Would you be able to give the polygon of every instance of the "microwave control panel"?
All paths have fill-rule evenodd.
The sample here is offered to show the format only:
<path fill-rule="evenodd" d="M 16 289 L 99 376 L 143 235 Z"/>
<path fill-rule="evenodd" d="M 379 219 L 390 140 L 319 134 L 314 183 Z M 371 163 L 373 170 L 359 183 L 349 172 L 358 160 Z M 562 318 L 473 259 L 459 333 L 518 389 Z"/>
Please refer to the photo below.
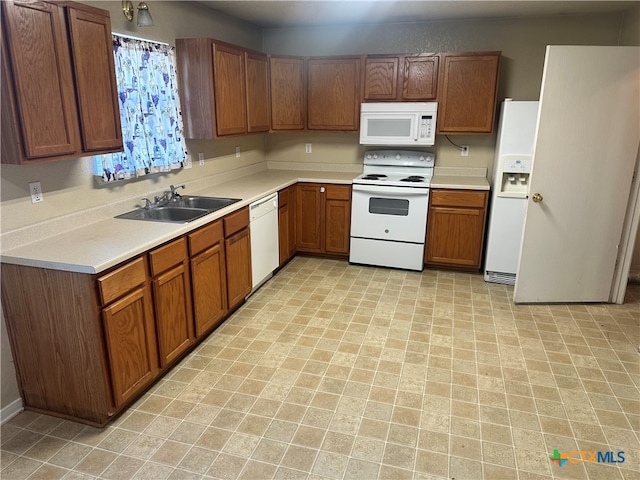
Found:
<path fill-rule="evenodd" d="M 428 138 L 432 136 L 433 124 L 433 117 L 429 115 L 430 116 L 421 116 L 420 121 L 420 131 L 419 138 Z"/>

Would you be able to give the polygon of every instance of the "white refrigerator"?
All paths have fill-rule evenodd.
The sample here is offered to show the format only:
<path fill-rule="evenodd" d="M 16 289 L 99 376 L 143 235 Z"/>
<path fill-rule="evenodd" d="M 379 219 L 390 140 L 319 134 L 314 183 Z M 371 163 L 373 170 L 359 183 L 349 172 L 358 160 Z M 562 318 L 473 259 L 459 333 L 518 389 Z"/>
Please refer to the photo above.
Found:
<path fill-rule="evenodd" d="M 529 179 L 536 134 L 539 101 L 519 101 L 505 100 L 502 105 L 495 154 L 491 199 L 488 226 L 484 273 L 485 282 L 515 285 L 529 189 Z"/>

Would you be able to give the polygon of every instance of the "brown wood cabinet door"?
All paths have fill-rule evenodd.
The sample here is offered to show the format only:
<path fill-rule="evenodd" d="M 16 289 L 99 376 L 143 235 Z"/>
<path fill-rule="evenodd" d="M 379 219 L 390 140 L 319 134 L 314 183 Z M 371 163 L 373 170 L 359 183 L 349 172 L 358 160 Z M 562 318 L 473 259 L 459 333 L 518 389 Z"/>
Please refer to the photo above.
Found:
<path fill-rule="evenodd" d="M 83 145 L 85 151 L 122 150 L 122 134 L 111 37 L 111 26 L 109 17 L 69 8 L 68 13 L 71 45 Z"/>
<path fill-rule="evenodd" d="M 199 338 L 219 324 L 227 312 L 226 272 L 223 243 L 220 242 L 191 259 L 191 276 L 196 337 Z"/>
<path fill-rule="evenodd" d="M 158 375 L 158 362 L 156 344 L 156 336 L 151 305 L 151 295 L 146 285 L 137 288 L 120 300 L 103 309 L 102 315 L 105 340 L 109 358 L 109 366 L 112 384 L 115 406 L 118 407 L 126 403 Z"/>
<path fill-rule="evenodd" d="M 213 47 L 214 57 L 214 75 L 216 122 L 217 132 L 219 136 L 247 133 L 245 94 L 244 51 L 225 45 L 214 43 Z"/>
<path fill-rule="evenodd" d="M 247 129 L 248 133 L 269 131 L 270 125 L 269 79 L 268 72 L 268 56 L 264 54 L 245 52 L 246 92 L 247 122 Z"/>
<path fill-rule="evenodd" d="M 438 55 L 430 55 L 428 56 L 405 56 L 403 60 L 402 91 L 401 100 L 419 101 L 426 100 L 432 100 L 436 98 L 438 77 L 438 69 L 439 59 Z"/>
<path fill-rule="evenodd" d="M 213 75 L 212 46 L 212 40 L 204 38 L 197 38 L 193 39 L 176 39 L 176 57 L 178 82 L 185 138 L 204 139 L 214 139 L 216 132 L 215 123 L 215 101 Z"/>
<path fill-rule="evenodd" d="M 327 185 L 325 188 L 325 202 L 324 209 L 325 213 L 324 226 L 324 237 L 325 235 L 324 249 L 326 253 L 339 254 L 349 254 L 350 236 L 351 200 L 351 186 L 345 185 Z"/>
<path fill-rule="evenodd" d="M 25 156 L 30 159 L 80 153 L 77 112 L 71 64 L 65 24 L 64 8 L 53 4 L 41 2 L 26 3 L 10 1 L 2 1 L 2 9 L 9 46 L 19 121 L 21 126 Z"/>
<path fill-rule="evenodd" d="M 387 56 L 383 57 L 369 56 L 365 59 L 364 86 L 364 99 L 373 101 L 388 100 L 396 100 L 398 96 L 398 83 L 400 60 L 400 56 Z"/>
<path fill-rule="evenodd" d="M 270 71 L 271 115 L 271 129 L 275 131 L 280 130 L 305 130 L 305 80 L 304 59 L 300 57 L 270 57 L 269 61 Z"/>
<path fill-rule="evenodd" d="M 359 125 L 360 83 L 360 57 L 351 57 L 347 58 L 310 58 L 307 63 L 308 83 L 308 130 L 328 130 L 351 131 L 357 130 Z"/>
<path fill-rule="evenodd" d="M 188 269 L 185 263 L 181 263 L 173 268 L 157 276 L 153 280 L 154 306 L 157 330 L 160 362 L 161 367 L 167 366 L 181 354 L 189 348 L 193 341 L 194 336 L 193 329 L 192 304 Z"/>
<path fill-rule="evenodd" d="M 288 203 L 278 208 L 278 227 L 279 249 L 279 265 L 282 266 L 289 260 L 289 232 L 290 228 L 289 221 L 289 205 Z"/>
<path fill-rule="evenodd" d="M 229 308 L 233 308 L 244 300 L 244 298 L 251 292 L 252 284 L 250 231 L 248 227 L 244 229 L 225 240 L 225 248 L 227 279 L 227 291 Z"/>
<path fill-rule="evenodd" d="M 428 215 L 428 221 L 426 255 L 425 260 L 427 264 L 441 264 L 472 268 L 476 269 L 480 268 L 484 231 L 485 209 L 431 206 Z"/>
<path fill-rule="evenodd" d="M 438 97 L 439 101 L 437 125 L 437 132 L 445 134 L 452 133 L 491 133 L 493 129 L 496 106 L 498 77 L 499 73 L 500 52 L 492 52 L 485 54 L 442 54 L 442 61 Z"/>
<path fill-rule="evenodd" d="M 318 253 L 322 253 L 323 219 L 322 196 L 324 192 L 321 192 L 322 186 L 315 184 L 299 184 L 297 187 L 297 203 L 296 207 L 297 211 L 296 239 L 297 249 L 303 252 Z"/>
<path fill-rule="evenodd" d="M 325 199 L 325 250 L 327 253 L 344 254 L 349 254 L 350 228 L 351 205 L 350 201 Z"/>
<path fill-rule="evenodd" d="M 288 206 L 289 208 L 289 219 L 288 226 L 289 224 L 288 235 L 289 235 L 288 244 L 289 250 L 288 257 L 291 258 L 296 254 L 297 250 L 297 212 L 297 188 L 295 184 L 287 188 L 289 192 Z"/>

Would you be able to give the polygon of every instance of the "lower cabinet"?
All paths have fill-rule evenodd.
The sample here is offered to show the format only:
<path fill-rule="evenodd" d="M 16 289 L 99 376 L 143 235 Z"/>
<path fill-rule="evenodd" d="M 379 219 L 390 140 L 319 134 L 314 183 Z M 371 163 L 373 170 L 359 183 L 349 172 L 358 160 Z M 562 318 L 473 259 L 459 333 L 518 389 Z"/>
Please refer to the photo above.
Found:
<path fill-rule="evenodd" d="M 124 405 L 152 381 L 158 374 L 158 357 L 156 339 L 156 330 L 154 320 L 151 293 L 147 280 L 146 264 L 143 257 L 138 259 L 98 279 L 102 306 L 102 320 L 115 408 Z"/>
<path fill-rule="evenodd" d="M 245 297 L 251 292 L 252 286 L 251 255 L 251 248 L 249 224 L 249 209 L 246 207 L 224 217 L 224 225 L 227 283 L 228 306 L 233 308 L 243 302 Z"/>
<path fill-rule="evenodd" d="M 302 183 L 297 185 L 297 199 L 296 204 L 297 214 L 296 237 L 297 251 L 301 252 L 338 255 L 345 256 L 349 254 L 349 241 L 351 210 L 351 185 L 327 185 L 311 183 Z"/>
<path fill-rule="evenodd" d="M 427 233 L 425 255 L 425 264 L 433 266 L 446 266 L 473 270 L 477 270 L 481 268 L 488 195 L 488 191 L 431 189 L 427 226 Z"/>
<path fill-rule="evenodd" d="M 349 251 L 350 230 L 351 208 L 351 186 L 327 185 L 326 190 L 324 210 L 324 252 L 333 254 L 348 255 Z"/>
<path fill-rule="evenodd" d="M 7 264 L 3 264 L 1 281 L 3 312 L 13 353 L 20 392 L 26 409 L 59 416 L 96 426 L 104 426 L 208 333 L 221 323 L 232 310 L 240 305 L 252 287 L 248 207 L 244 208 L 141 255 L 103 274 L 96 275 Z"/>
<path fill-rule="evenodd" d="M 279 252 L 279 266 L 282 266 L 293 257 L 296 251 L 296 186 L 293 185 L 279 191 L 278 196 L 279 205 L 278 210 Z"/>
<path fill-rule="evenodd" d="M 149 260 L 151 269 L 155 316 L 159 351 L 160 367 L 166 367 L 185 352 L 193 344 L 194 336 L 191 291 L 189 272 L 189 262 L 186 238 L 183 237 L 149 253 Z"/>
<path fill-rule="evenodd" d="M 228 311 L 226 280 L 226 269 L 224 245 L 223 223 L 221 219 L 188 235 L 191 273 L 191 282 L 195 330 L 196 338 L 200 338 L 221 323 Z"/>

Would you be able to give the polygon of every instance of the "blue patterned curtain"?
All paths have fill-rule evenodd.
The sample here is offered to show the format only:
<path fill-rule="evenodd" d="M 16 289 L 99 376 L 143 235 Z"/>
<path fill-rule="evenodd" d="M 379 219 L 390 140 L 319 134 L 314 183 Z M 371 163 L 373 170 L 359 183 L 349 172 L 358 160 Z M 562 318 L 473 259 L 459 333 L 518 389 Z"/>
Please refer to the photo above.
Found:
<path fill-rule="evenodd" d="M 110 182 L 134 178 L 153 173 L 165 172 L 182 167 L 187 155 L 186 145 L 184 139 L 176 73 L 175 48 L 171 46 L 113 35 L 113 42 L 115 65 L 124 147 L 124 152 L 96 156 L 96 173 L 102 182 Z"/>

